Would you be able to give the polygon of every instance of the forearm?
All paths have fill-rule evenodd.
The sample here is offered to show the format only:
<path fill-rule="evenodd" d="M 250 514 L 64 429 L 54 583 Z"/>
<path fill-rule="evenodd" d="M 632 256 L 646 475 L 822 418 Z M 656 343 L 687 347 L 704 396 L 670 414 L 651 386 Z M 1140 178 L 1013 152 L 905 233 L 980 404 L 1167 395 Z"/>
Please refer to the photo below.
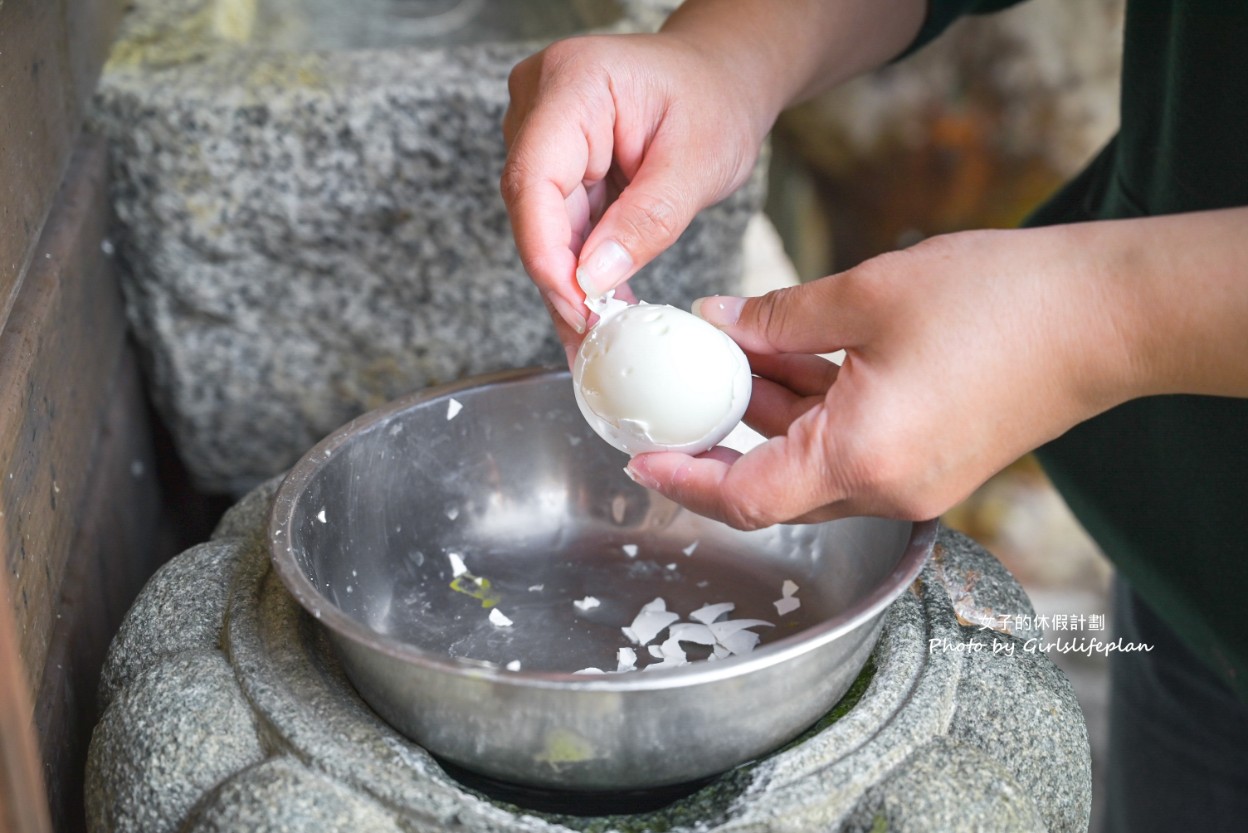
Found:
<path fill-rule="evenodd" d="M 741 93 L 758 97 L 760 117 L 770 124 L 781 109 L 859 74 L 882 65 L 902 52 L 915 36 L 926 12 L 927 0 L 707 0 L 687 0 L 664 24 L 663 31 L 685 40 L 689 44 L 722 60 L 725 70 L 739 77 Z"/>
<path fill-rule="evenodd" d="M 1072 245 L 1083 245 L 1094 255 L 1105 289 L 1106 313 L 1115 315 L 1116 323 L 1105 330 L 1110 338 L 1118 337 L 1124 347 L 1122 374 L 1129 387 L 1126 396 L 1181 393 L 1248 397 L 1248 207 L 1155 217 L 1071 225 Z"/>

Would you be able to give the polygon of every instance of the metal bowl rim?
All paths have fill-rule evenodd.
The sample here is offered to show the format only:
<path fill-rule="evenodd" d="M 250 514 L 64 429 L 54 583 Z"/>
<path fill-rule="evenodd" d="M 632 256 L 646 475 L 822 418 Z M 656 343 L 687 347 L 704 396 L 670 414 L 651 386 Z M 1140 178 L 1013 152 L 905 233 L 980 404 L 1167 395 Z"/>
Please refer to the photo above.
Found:
<path fill-rule="evenodd" d="M 747 674 L 783 663 L 827 644 L 872 621 L 915 580 L 933 550 L 938 524 L 935 519 L 914 523 L 901 557 L 884 581 L 841 613 L 819 624 L 761 647 L 747 656 L 710 663 L 703 662 L 655 673 L 587 675 L 570 673 L 510 671 L 486 662 L 475 663 L 434 653 L 375 631 L 343 611 L 311 582 L 295 560 L 290 535 L 297 498 L 320 467 L 353 437 L 419 404 L 446 398 L 458 392 L 494 385 L 522 383 L 571 374 L 556 368 L 527 368 L 480 375 L 414 392 L 354 419 L 332 432 L 303 456 L 286 475 L 278 489 L 270 511 L 267 539 L 271 562 L 281 581 L 303 608 L 337 636 L 410 665 L 462 677 L 485 677 L 521 687 L 604 692 L 649 691 L 700 685 Z"/>

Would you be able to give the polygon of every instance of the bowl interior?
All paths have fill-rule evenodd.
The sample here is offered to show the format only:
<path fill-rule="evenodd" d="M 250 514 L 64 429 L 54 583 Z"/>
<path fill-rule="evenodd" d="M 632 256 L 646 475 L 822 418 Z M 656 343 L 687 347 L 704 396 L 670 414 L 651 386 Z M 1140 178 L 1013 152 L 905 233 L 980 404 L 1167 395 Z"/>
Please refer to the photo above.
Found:
<path fill-rule="evenodd" d="M 683 620 L 704 604 L 732 602 L 731 618 L 755 618 L 773 625 L 753 628 L 763 639 L 751 656 L 846 625 L 894 579 L 911 534 L 911 524 L 864 518 L 743 533 L 696 515 L 633 483 L 622 471 L 627 458 L 594 435 L 577 410 L 567 372 L 528 372 L 413 396 L 350 423 L 307 455 L 284 484 L 275 510 L 274 533 L 289 538 L 278 547 L 277 567 L 303 604 L 337 631 L 414 661 L 464 669 L 509 665 L 523 674 L 568 674 L 587 667 L 614 670 L 618 649 L 630 645 L 620 628 L 630 625 L 642 606 L 658 597 Z M 800 608 L 781 616 L 775 606 L 786 580 L 796 584 Z"/>

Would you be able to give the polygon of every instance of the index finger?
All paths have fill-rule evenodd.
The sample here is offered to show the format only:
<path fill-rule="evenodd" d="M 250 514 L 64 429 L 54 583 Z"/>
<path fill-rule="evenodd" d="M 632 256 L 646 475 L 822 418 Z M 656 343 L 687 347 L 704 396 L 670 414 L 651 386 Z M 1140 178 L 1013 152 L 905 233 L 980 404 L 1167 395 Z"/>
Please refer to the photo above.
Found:
<path fill-rule="evenodd" d="M 594 128 L 570 114 L 563 95 L 537 105 L 524 119 L 514 137 L 500 181 L 500 190 L 508 211 L 516 244 L 523 266 L 561 317 L 580 333 L 584 328 L 584 295 L 576 280 L 577 259 L 591 222 L 588 188 L 605 177 L 611 161 L 611 132 L 608 123 L 603 141 L 593 141 Z"/>
<path fill-rule="evenodd" d="M 572 212 L 576 209 L 568 204 L 581 180 L 580 172 L 569 186 L 563 181 L 571 175 L 565 170 L 553 169 L 539 170 L 524 160 L 524 144 L 518 144 L 509 155 L 499 186 L 507 209 L 518 252 L 525 270 L 544 291 L 555 291 L 566 301 L 579 305 L 582 300 L 575 279 L 576 259 Z"/>

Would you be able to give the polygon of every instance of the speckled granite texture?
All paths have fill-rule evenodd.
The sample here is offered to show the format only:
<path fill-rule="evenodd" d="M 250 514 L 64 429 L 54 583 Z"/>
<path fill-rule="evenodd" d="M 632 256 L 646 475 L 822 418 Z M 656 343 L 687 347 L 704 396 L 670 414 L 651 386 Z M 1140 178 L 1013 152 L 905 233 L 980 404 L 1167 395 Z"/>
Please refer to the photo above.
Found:
<path fill-rule="evenodd" d="M 522 272 L 497 186 L 505 154 L 500 126 L 506 103 L 509 68 L 542 45 L 540 41 L 431 44 L 373 49 L 283 50 L 256 38 L 256 0 L 134 0 L 101 83 L 92 122 L 110 142 L 120 252 L 130 319 L 148 359 L 154 397 L 198 486 L 238 495 L 288 466 L 308 447 L 349 418 L 413 389 L 509 367 L 563 362 L 539 294 Z M 742 232 L 762 202 L 763 178 L 758 174 L 742 191 L 702 215 L 675 246 L 634 283 L 640 298 L 685 306 L 698 295 L 737 290 L 741 281 Z M 625 0 L 613 30 L 653 29 L 673 2 Z M 361 15 L 380 3 L 360 4 Z"/>
<path fill-rule="evenodd" d="M 1022 649 L 1028 634 L 1006 634 L 959 622 L 948 592 L 950 577 L 962 583 L 961 615 L 1032 614 L 1025 596 L 995 559 L 964 537 L 942 530 L 934 560 L 888 611 L 865 692 L 847 713 L 802 741 L 724 776 L 662 810 L 625 816 L 576 818 L 541 814 L 486 800 L 448 777 L 429 755 L 379 720 L 352 690 L 317 624 L 296 605 L 270 569 L 263 537 L 275 482 L 254 490 L 227 515 L 211 541 L 187 551 L 159 571 L 139 598 L 112 646 L 101 687 L 105 711 L 91 743 L 87 777 L 88 824 L 94 833 L 243 830 L 324 831 L 403 831 L 414 833 L 536 833 L 672 831 L 676 833 L 857 833 L 980 830 L 996 833 L 1081 833 L 1088 827 L 1090 766 L 1085 725 L 1068 681 L 1044 656 Z"/>

